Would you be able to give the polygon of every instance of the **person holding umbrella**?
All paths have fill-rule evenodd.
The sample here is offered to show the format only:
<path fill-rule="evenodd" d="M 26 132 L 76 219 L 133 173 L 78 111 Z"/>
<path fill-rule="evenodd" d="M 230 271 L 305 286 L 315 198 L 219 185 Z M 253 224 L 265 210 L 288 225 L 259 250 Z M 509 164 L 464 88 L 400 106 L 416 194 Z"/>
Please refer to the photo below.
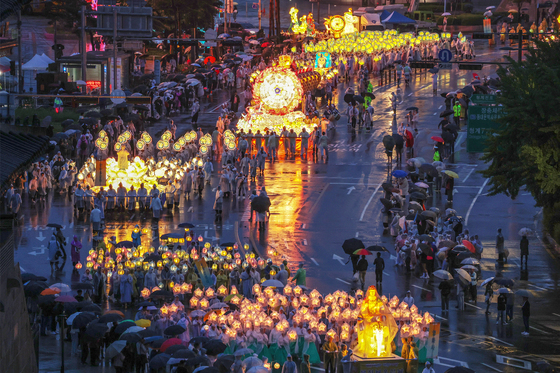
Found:
<path fill-rule="evenodd" d="M 364 289 L 366 273 L 369 265 L 368 261 L 365 259 L 365 255 L 362 255 L 360 260 L 358 261 L 357 265 L 357 269 L 359 274 L 359 278 L 361 285 L 362 290 Z"/>
<path fill-rule="evenodd" d="M 500 319 L 501 317 L 502 324 L 505 325 L 507 324 L 504 319 L 504 314 L 506 307 L 507 302 L 506 295 L 505 293 L 500 293 L 497 300 L 497 307 L 498 313 L 496 321 L 496 324 L 499 325 L 500 323 Z"/>
<path fill-rule="evenodd" d="M 528 256 L 529 252 L 529 243 L 528 239 L 526 235 L 523 235 L 520 242 L 520 253 L 521 257 L 520 260 L 522 269 L 523 267 L 523 263 L 525 263 L 525 269 L 527 269 Z M 526 260 L 524 262 L 523 258 L 524 259 Z"/>

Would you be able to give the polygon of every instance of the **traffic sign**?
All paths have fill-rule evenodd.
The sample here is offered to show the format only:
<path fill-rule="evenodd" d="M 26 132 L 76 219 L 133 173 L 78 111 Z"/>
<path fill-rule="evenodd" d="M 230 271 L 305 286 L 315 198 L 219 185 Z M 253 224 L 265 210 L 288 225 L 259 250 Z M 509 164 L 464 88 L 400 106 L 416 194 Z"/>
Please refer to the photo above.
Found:
<path fill-rule="evenodd" d="M 451 61 L 453 57 L 453 53 L 448 49 L 443 49 L 438 52 L 438 57 L 441 62 L 447 62 Z"/>
<path fill-rule="evenodd" d="M 252 3 L 252 9 L 258 9 L 259 8 L 258 3 Z"/>
<path fill-rule="evenodd" d="M 450 63 L 439 63 L 438 65 L 439 69 L 443 70 L 444 69 L 452 69 L 452 64 Z"/>

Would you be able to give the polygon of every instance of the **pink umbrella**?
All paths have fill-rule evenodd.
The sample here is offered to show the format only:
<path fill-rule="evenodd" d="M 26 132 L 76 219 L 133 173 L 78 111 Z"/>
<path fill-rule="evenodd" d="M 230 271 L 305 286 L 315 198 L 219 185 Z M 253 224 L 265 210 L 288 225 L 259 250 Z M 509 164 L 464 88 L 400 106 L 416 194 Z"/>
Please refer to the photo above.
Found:
<path fill-rule="evenodd" d="M 165 352 L 166 349 L 174 345 L 178 345 L 182 344 L 183 341 L 181 339 L 175 338 L 172 338 L 168 339 L 161 345 L 160 352 Z"/>

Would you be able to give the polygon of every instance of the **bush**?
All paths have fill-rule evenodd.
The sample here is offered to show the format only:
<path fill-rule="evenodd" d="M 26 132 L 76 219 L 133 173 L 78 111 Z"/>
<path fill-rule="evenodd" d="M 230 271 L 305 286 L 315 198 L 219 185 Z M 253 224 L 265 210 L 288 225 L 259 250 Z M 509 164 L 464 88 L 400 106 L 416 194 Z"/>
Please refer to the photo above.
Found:
<path fill-rule="evenodd" d="M 433 14 L 439 13 L 439 14 L 443 13 L 444 8 L 442 3 L 419 3 L 418 7 L 418 11 L 431 11 L 435 13 Z"/>
<path fill-rule="evenodd" d="M 560 243 L 560 202 L 556 202 L 552 207 L 546 205 L 543 209 L 543 224 L 548 233 L 552 236 L 557 243 Z"/>
<path fill-rule="evenodd" d="M 448 25 L 459 26 L 475 26 L 479 25 L 482 26 L 484 17 L 482 14 L 471 14 L 465 13 L 460 15 L 452 16 L 448 17 Z M 436 16 L 436 21 L 437 25 L 443 25 L 443 16 Z"/>

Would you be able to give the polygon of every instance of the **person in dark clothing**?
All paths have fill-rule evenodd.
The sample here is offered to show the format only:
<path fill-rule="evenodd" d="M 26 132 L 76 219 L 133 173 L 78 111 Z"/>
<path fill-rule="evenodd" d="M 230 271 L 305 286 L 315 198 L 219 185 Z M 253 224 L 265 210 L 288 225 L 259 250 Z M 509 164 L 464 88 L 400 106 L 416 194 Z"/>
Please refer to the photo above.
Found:
<path fill-rule="evenodd" d="M 502 324 L 506 326 L 506 322 L 504 320 L 504 314 L 506 307 L 507 300 L 505 294 L 500 294 L 498 297 L 497 301 L 497 305 L 498 313 L 496 324 L 499 325 L 500 323 L 500 319 L 501 317 Z"/>
<path fill-rule="evenodd" d="M 351 253 L 349 260 L 350 261 L 352 262 L 353 274 L 354 276 L 357 271 L 357 267 L 359 256 L 357 255 L 352 255 Z M 348 262 L 347 260 L 346 265 Z"/>
<path fill-rule="evenodd" d="M 525 268 L 527 268 L 528 256 L 529 252 L 529 242 L 527 238 L 527 236 L 522 236 L 522 238 L 520 242 L 520 247 L 521 263 L 521 267 L 523 267 L 524 260 L 523 260 L 525 257 Z"/>
<path fill-rule="evenodd" d="M 377 257 L 374 261 L 375 270 L 376 278 L 376 284 L 382 282 L 382 278 L 384 267 L 385 269 L 385 264 L 383 258 L 381 257 L 381 253 L 377 252 Z"/>
<path fill-rule="evenodd" d="M 446 280 L 445 280 L 440 283 L 439 288 L 441 292 L 441 304 L 442 312 L 448 312 L 449 310 L 449 298 L 451 291 L 451 287 L 450 283 Z"/>
<path fill-rule="evenodd" d="M 369 265 L 364 255 L 362 255 L 360 260 L 359 260 L 357 265 L 357 269 L 359 273 L 359 277 L 361 284 L 362 289 L 364 288 L 365 282 L 365 278 L 368 266 Z"/>
<path fill-rule="evenodd" d="M 452 203 L 453 201 L 453 196 L 454 182 L 454 178 L 450 177 L 448 177 L 445 184 L 445 194 L 447 195 L 447 199 L 448 203 Z"/>
<path fill-rule="evenodd" d="M 523 335 L 528 336 L 529 334 L 529 325 L 530 309 L 530 305 L 529 301 L 527 297 L 523 297 L 522 313 L 525 330 L 522 334 Z"/>

